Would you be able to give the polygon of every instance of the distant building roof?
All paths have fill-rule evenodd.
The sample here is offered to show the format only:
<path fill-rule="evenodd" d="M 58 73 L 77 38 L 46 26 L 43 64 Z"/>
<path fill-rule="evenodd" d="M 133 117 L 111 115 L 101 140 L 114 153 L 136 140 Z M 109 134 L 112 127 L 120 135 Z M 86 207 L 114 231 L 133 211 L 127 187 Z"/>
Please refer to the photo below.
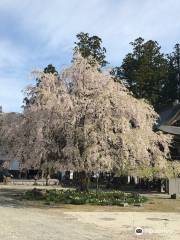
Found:
<path fill-rule="evenodd" d="M 180 103 L 178 102 L 174 103 L 176 104 L 172 104 L 161 110 L 159 114 L 160 114 L 159 129 L 160 130 L 167 133 L 175 135 L 180 135 Z"/>

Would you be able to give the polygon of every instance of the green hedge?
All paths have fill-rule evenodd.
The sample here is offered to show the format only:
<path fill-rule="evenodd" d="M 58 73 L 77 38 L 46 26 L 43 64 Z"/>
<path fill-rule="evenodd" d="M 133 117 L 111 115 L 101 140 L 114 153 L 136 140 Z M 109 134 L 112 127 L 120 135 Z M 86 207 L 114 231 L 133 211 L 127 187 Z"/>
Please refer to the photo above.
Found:
<path fill-rule="evenodd" d="M 120 206 L 125 203 L 128 203 L 129 205 L 134 204 L 139 204 L 144 203 L 147 199 L 143 196 L 138 195 L 140 194 L 131 193 L 127 193 L 119 191 L 101 191 L 97 192 L 93 191 L 86 192 L 82 192 L 75 190 L 46 190 L 32 189 L 34 190 L 27 191 L 25 194 L 25 198 L 29 200 L 45 200 L 46 202 L 50 202 L 66 204 L 78 204 L 76 205 L 84 204 L 105 205 L 116 205 Z"/>

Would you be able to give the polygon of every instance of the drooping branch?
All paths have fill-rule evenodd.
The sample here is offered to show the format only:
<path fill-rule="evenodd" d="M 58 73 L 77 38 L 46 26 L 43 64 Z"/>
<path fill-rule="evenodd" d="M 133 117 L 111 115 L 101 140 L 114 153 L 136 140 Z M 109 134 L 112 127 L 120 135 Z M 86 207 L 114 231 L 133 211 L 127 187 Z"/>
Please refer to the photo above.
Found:
<path fill-rule="evenodd" d="M 98 71 L 96 66 L 93 67 L 88 64 L 88 61 L 77 54 L 71 66 L 58 75 L 40 73 L 41 80 L 39 86 L 27 88 L 28 98 L 34 97 L 34 101 L 25 108 L 23 114 L 19 119 L 16 128 L 12 129 L 11 126 L 7 135 L 10 143 L 10 148 L 17 158 L 21 159 L 26 166 L 34 166 L 39 168 L 46 167 L 52 167 L 56 169 L 68 169 L 82 171 L 114 171 L 122 173 L 152 177 L 153 176 L 169 176 L 173 167 L 173 163 L 179 166 L 177 162 L 172 163 L 168 160 L 169 156 L 169 146 L 171 142 L 170 136 L 153 131 L 153 128 L 156 123 L 158 116 L 150 105 L 143 100 L 138 100 L 132 96 L 130 92 L 122 84 L 115 82 L 113 78 Z"/>

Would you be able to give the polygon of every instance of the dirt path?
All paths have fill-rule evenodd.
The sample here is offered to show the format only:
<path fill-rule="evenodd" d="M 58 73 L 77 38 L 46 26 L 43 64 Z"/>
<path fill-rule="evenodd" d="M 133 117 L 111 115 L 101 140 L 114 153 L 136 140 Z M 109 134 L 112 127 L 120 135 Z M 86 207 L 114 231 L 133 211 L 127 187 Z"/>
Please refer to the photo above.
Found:
<path fill-rule="evenodd" d="M 17 200 L 15 196 L 21 192 L 21 188 L 0 187 L 0 214 L 1 218 L 0 225 L 0 239 L 7 240 L 65 240 L 69 240 L 73 239 L 78 240 L 116 240 L 151 239 L 180 240 L 180 214 L 176 213 L 134 212 L 73 212 L 67 211 L 63 208 L 51 208 L 47 207 L 43 208 L 38 208 L 27 206 L 22 202 Z M 134 229 L 139 226 L 145 230 L 143 236 L 137 237 L 134 233 Z"/>

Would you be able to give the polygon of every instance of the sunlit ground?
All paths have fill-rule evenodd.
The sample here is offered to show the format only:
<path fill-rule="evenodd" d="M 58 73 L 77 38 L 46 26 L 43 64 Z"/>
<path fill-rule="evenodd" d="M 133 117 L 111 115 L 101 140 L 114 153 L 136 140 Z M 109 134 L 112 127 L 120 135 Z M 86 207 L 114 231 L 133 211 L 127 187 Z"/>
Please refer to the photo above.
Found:
<path fill-rule="evenodd" d="M 141 239 L 165 239 L 180 240 L 180 200 L 169 199 L 169 196 L 165 194 L 145 194 L 150 200 L 141 207 L 92 206 L 88 205 L 47 205 L 43 202 L 37 201 L 36 202 L 21 200 L 22 195 L 25 190 L 33 188 L 33 186 L 20 186 L 8 185 L 6 186 L 0 185 L 0 215 L 2 220 L 0 222 L 0 239 L 7 240 L 13 239 L 24 240 L 35 240 L 39 239 L 46 240 L 60 240 L 58 239 L 67 240 L 71 239 L 82 240 L 90 239 L 105 240 L 116 240 L 120 239 L 124 240 Z M 144 232 L 142 236 L 135 236 L 135 227 L 142 227 Z M 52 189 L 54 187 L 47 187 Z"/>

